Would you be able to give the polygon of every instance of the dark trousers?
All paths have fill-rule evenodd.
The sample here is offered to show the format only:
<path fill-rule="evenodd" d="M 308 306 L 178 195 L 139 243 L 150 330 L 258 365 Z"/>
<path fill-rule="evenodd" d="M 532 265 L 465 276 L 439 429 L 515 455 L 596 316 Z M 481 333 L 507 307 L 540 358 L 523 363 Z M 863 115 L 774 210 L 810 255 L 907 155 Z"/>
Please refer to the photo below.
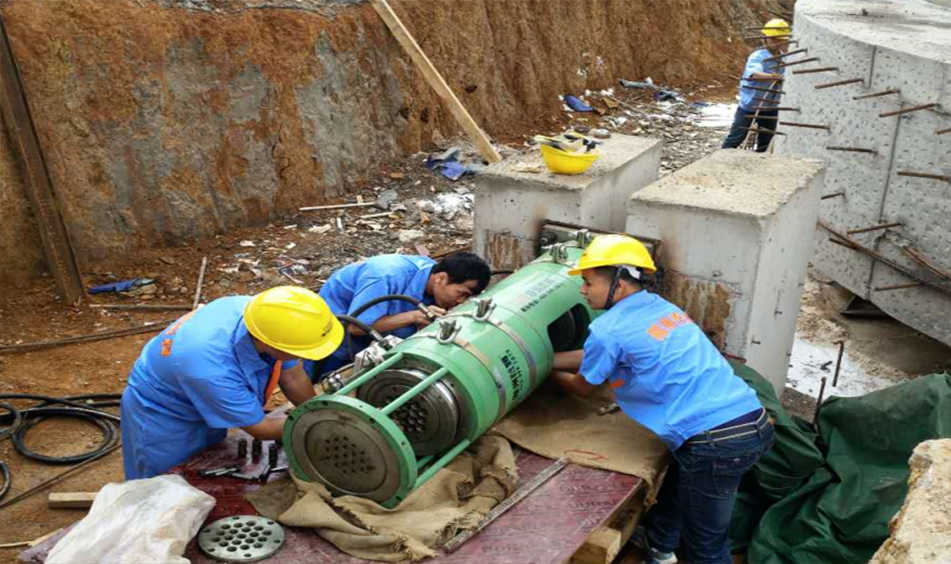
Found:
<path fill-rule="evenodd" d="M 774 131 L 777 125 L 777 120 L 768 118 L 775 118 L 779 115 L 777 111 L 762 111 L 758 113 L 746 110 L 738 106 L 731 130 L 723 142 L 722 148 L 727 149 L 738 148 L 750 132 L 743 127 L 750 128 L 755 120 L 759 128 Z M 756 152 L 762 152 L 766 151 L 773 137 L 773 133 L 766 133 L 761 131 L 757 135 Z"/>
<path fill-rule="evenodd" d="M 774 443 L 774 430 L 771 423 L 738 428 L 716 439 L 696 444 L 688 441 L 675 451 L 654 507 L 649 516 L 647 535 L 650 546 L 659 551 L 672 553 L 679 549 L 690 564 L 731 564 L 732 560 L 729 550 L 729 528 L 736 495 L 742 477 Z"/>

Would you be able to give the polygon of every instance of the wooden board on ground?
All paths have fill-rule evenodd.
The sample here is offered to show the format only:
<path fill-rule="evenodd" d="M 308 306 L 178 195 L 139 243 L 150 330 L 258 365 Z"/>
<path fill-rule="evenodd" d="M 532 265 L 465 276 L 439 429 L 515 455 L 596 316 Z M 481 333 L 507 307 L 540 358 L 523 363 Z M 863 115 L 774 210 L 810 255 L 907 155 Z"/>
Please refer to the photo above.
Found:
<path fill-rule="evenodd" d="M 88 509 L 92 504 L 98 492 L 51 492 L 48 496 L 48 506 L 52 509 Z"/>
<path fill-rule="evenodd" d="M 473 141 L 483 158 L 490 163 L 501 161 L 501 157 L 492 145 L 488 137 L 473 119 L 464 106 L 452 91 L 441 75 L 420 47 L 386 0 L 371 0 L 372 5 L 397 40 L 423 74 L 425 79 L 438 95 L 448 106 L 451 113 L 459 124 Z"/>
<path fill-rule="evenodd" d="M 646 484 L 642 483 L 636 490 L 632 491 L 628 498 L 616 508 L 604 525 L 598 527 L 589 536 L 582 547 L 577 550 L 571 560 L 571 564 L 611 564 L 631 537 L 645 511 Z"/>

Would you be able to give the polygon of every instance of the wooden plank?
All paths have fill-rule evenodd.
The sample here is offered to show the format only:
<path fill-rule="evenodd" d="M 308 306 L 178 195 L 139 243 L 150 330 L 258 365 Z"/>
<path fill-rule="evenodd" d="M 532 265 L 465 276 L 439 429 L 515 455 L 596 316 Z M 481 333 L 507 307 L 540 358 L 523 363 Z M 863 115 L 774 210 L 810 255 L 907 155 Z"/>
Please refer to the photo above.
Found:
<path fill-rule="evenodd" d="M 585 541 L 584 545 L 576 551 L 571 560 L 571 564 L 611 564 L 631 537 L 645 510 L 646 485 L 643 483 L 632 492 L 612 513 L 603 525 L 594 530 Z"/>
<path fill-rule="evenodd" d="M 88 509 L 92 504 L 98 492 L 51 492 L 48 496 L 48 507 L 52 509 Z"/>
<path fill-rule="evenodd" d="M 423 74 L 425 79 L 438 95 L 448 106 L 450 111 L 459 124 L 473 141 L 482 156 L 487 162 L 492 163 L 500 161 L 501 157 L 492 145 L 488 137 L 474 120 L 450 88 L 441 75 L 392 9 L 387 0 L 371 0 L 373 7 L 401 45 Z"/>
<path fill-rule="evenodd" d="M 65 303 L 78 304 L 84 295 L 84 288 L 73 248 L 70 241 L 35 128 L 3 20 L 0 15 L 0 95 L 3 119 L 10 137 L 11 145 L 20 163 L 26 191 L 34 214 L 45 255 L 60 295 Z"/>

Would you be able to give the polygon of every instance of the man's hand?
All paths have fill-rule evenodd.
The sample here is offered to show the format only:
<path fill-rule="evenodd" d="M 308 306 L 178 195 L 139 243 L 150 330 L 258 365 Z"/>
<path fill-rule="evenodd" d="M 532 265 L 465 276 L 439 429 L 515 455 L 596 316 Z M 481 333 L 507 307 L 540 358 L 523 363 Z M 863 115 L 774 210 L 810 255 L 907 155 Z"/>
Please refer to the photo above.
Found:
<path fill-rule="evenodd" d="M 281 389 L 286 397 L 296 406 L 315 396 L 315 393 L 313 385 L 303 369 L 303 364 L 300 362 L 291 368 L 282 371 L 278 382 Z"/>
<path fill-rule="evenodd" d="M 583 358 L 583 350 L 579 349 L 579 350 L 560 352 L 554 354 L 553 368 L 554 370 L 563 371 L 578 372 L 580 368 Z"/>
<path fill-rule="evenodd" d="M 552 370 L 549 379 L 553 381 L 563 390 L 582 397 L 586 397 L 592 394 L 598 387 L 589 383 L 579 374 L 571 372 Z"/>
<path fill-rule="evenodd" d="M 426 306 L 431 315 L 428 315 L 419 310 L 416 310 L 412 313 L 416 314 L 414 317 L 413 322 L 419 329 L 430 325 L 433 321 L 446 315 L 447 311 L 444 309 L 437 306 Z"/>

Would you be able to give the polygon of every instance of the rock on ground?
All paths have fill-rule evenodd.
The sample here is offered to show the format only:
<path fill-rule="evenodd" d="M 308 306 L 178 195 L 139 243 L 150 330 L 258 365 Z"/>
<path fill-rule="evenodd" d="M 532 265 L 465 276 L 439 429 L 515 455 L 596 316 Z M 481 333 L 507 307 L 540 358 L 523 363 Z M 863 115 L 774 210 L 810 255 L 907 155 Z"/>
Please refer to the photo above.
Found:
<path fill-rule="evenodd" d="M 909 490 L 904 505 L 890 523 L 891 535 L 875 554 L 869 564 L 951 564 L 951 438 L 923 442 L 917 446 L 910 460 Z"/>

